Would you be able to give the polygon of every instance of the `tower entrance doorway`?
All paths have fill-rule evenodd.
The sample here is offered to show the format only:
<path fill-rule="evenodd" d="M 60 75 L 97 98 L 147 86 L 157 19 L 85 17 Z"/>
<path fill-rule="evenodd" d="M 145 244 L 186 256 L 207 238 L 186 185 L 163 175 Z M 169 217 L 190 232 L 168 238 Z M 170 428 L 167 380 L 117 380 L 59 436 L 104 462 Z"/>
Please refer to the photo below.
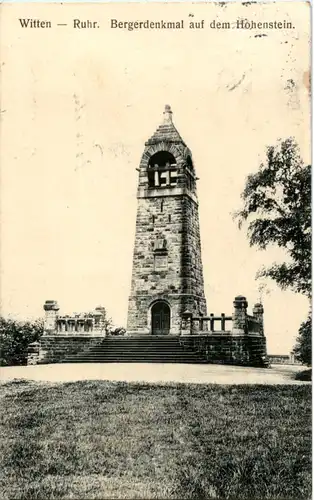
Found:
<path fill-rule="evenodd" d="M 157 301 L 153 306 L 151 310 L 151 315 L 152 335 L 168 335 L 170 331 L 170 308 L 167 303 L 162 301 Z"/>

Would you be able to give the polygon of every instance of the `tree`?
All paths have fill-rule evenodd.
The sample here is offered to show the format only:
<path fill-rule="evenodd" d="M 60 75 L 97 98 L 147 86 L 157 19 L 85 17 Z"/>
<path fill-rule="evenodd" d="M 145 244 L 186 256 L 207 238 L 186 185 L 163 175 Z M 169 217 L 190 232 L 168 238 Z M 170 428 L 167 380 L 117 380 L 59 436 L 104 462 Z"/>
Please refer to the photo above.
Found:
<path fill-rule="evenodd" d="M 33 322 L 28 321 L 24 322 L 0 317 L 0 366 L 21 365 L 27 365 L 27 349 L 29 344 L 38 340 L 43 333 L 43 321 L 40 319 Z"/>
<path fill-rule="evenodd" d="M 299 329 L 298 335 L 296 340 L 296 344 L 293 352 L 295 355 L 297 360 L 306 365 L 311 365 L 312 359 L 312 316 L 309 312 L 307 320 L 302 323 Z"/>
<path fill-rule="evenodd" d="M 278 141 L 275 146 L 268 146 L 266 150 L 266 161 L 261 164 L 257 173 L 248 176 L 244 190 L 241 196 L 243 203 L 243 208 L 235 214 L 240 228 L 247 222 L 247 232 L 250 244 L 263 250 L 272 245 L 276 245 L 286 250 L 287 258 L 285 262 L 276 263 L 268 268 L 261 268 L 256 276 L 274 279 L 281 289 L 289 288 L 310 298 L 311 296 L 311 166 L 304 164 L 296 141 L 292 137 L 282 141 Z M 300 326 L 299 337 L 306 343 L 305 334 L 308 330 L 308 320 Z"/>

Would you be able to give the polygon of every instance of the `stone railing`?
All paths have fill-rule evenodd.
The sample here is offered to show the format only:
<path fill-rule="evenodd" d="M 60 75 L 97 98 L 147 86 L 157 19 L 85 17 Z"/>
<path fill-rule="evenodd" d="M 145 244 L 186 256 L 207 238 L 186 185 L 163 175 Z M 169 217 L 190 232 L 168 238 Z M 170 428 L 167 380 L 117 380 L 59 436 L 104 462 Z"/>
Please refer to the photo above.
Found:
<path fill-rule="evenodd" d="M 106 336 L 107 333 L 106 328 L 106 312 L 104 308 L 100 306 L 96 307 L 94 311 L 89 313 L 75 314 L 70 316 L 68 315 L 59 315 L 59 307 L 57 301 L 51 300 L 47 300 L 44 305 L 45 314 L 44 329 L 44 335 L 50 335 L 71 336 L 75 335 L 84 337 L 85 336 Z"/>
<path fill-rule="evenodd" d="M 234 308 L 233 314 L 228 316 L 223 313 L 220 315 L 215 315 L 212 313 L 208 316 L 193 316 L 189 310 L 187 310 L 182 314 L 181 335 L 210 335 L 214 334 L 245 335 L 264 335 L 263 316 L 264 311 L 262 304 L 255 304 L 253 310 L 253 315 L 247 314 L 247 310 L 248 304 L 245 297 L 241 296 L 237 296 L 233 302 Z"/>
<path fill-rule="evenodd" d="M 282 355 L 278 354 L 272 355 L 268 355 L 269 360 L 271 364 L 286 364 L 290 365 L 292 364 L 301 365 L 302 363 L 298 361 L 293 353 L 288 354 L 290 355 Z"/>
<path fill-rule="evenodd" d="M 202 332 L 219 332 L 223 333 L 224 332 L 229 333 L 232 329 L 232 316 L 227 316 L 223 313 L 219 316 L 215 315 L 212 313 L 208 316 L 191 317 L 191 328 L 193 333 Z"/>
<path fill-rule="evenodd" d="M 58 317 L 56 320 L 56 333 L 64 335 L 71 335 L 75 334 L 82 335 L 94 334 L 99 335 L 106 335 L 106 330 L 104 324 L 97 317 L 96 319 L 91 317 L 82 318 L 76 317 L 65 316 L 63 317 Z"/>

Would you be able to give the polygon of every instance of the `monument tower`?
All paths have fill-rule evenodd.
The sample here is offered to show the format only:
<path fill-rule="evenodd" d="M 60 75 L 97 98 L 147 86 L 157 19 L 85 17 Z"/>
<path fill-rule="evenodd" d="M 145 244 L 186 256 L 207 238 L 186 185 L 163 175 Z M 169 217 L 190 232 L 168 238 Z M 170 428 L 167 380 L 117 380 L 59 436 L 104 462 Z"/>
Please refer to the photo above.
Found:
<path fill-rule="evenodd" d="M 252 315 L 248 314 L 246 297 L 239 295 L 234 298 L 232 315 L 207 313 L 204 289 L 197 193 L 196 184 L 197 179 L 190 149 L 186 145 L 172 122 L 172 112 L 168 104 L 165 108 L 163 122 L 145 145 L 140 164 L 137 196 L 138 200 L 131 289 L 129 300 L 127 330 L 127 337 L 117 338 L 107 329 L 105 308 L 98 307 L 92 312 L 70 315 L 60 315 L 58 303 L 54 300 L 47 300 L 44 305 L 45 315 L 44 331 L 39 341 L 28 345 L 28 364 L 62 363 L 131 363 L 135 362 L 152 363 L 219 363 L 250 366 L 268 366 L 264 328 L 264 309 L 262 303 L 255 304 Z"/>
<path fill-rule="evenodd" d="M 181 334 L 182 313 L 188 311 L 194 315 L 206 315 L 206 301 L 204 293 L 203 270 L 202 266 L 196 176 L 191 152 L 179 134 L 172 121 L 172 112 L 170 106 L 166 104 L 163 121 L 151 138 L 146 143 L 140 163 L 137 198 L 138 202 L 131 288 L 129 299 L 127 330 L 129 334 L 176 335 Z"/>

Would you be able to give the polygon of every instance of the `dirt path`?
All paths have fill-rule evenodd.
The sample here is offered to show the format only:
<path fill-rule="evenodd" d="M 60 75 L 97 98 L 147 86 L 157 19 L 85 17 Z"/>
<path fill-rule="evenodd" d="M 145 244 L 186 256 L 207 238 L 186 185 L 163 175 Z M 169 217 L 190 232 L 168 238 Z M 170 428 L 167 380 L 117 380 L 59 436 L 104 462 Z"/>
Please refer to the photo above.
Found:
<path fill-rule="evenodd" d="M 39 381 L 60 382 L 67 382 L 83 380 L 100 380 L 157 383 L 166 383 L 170 382 L 183 383 L 224 384 L 228 385 L 239 384 L 292 384 L 299 385 L 305 383 L 293 380 L 296 372 L 304 370 L 304 367 L 295 365 L 274 365 L 267 369 L 218 365 L 158 364 L 105 364 L 56 364 L 33 366 L 25 366 L 5 367 L 0 369 L 0 381 L 4 382 L 15 379 L 23 379 Z"/>

